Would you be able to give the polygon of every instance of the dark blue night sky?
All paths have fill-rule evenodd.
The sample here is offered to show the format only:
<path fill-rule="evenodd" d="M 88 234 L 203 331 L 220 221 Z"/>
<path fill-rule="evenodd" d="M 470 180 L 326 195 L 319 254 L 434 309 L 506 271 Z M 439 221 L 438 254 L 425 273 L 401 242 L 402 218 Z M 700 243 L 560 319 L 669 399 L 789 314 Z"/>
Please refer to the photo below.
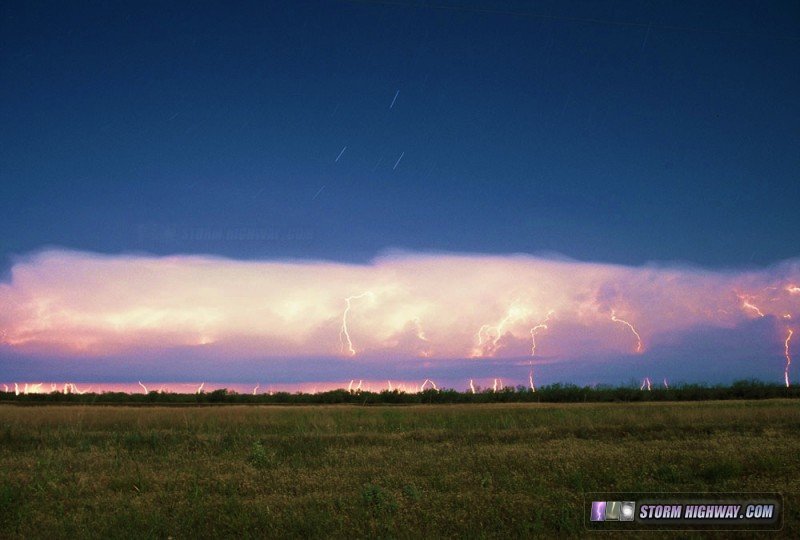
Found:
<path fill-rule="evenodd" d="M 798 255 L 800 184 L 800 5 L 796 2 L 439 2 L 431 8 L 409 2 L 290 2 L 260 3 L 66 3 L 5 2 L 0 9 L 0 254 L 8 265 L 12 256 L 52 246 L 107 253 L 208 253 L 240 258 L 317 258 L 362 262 L 389 248 L 429 251 L 559 253 L 581 260 L 638 264 L 653 260 L 681 261 L 712 267 L 763 265 Z"/>

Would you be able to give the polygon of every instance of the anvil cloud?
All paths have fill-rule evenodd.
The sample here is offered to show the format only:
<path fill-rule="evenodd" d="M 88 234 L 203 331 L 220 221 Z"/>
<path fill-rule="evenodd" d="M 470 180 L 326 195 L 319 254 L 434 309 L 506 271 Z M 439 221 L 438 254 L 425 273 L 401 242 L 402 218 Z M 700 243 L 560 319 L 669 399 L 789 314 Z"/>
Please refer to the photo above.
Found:
<path fill-rule="evenodd" d="M 631 267 L 523 255 L 495 256 L 444 254 L 388 253 L 363 266 L 320 261 L 240 261 L 207 256 L 102 255 L 50 249 L 15 261 L 7 281 L 0 284 L 0 335 L 5 346 L 28 355 L 97 357 L 160 348 L 198 349 L 218 360 L 278 357 L 356 357 L 369 360 L 429 358 L 519 358 L 531 355 L 531 329 L 552 313 L 545 329 L 538 330 L 536 356 L 545 360 L 636 354 L 637 338 L 623 320 L 630 323 L 641 336 L 643 355 L 654 346 L 666 347 L 700 328 L 735 328 L 751 319 L 772 319 L 776 344 L 800 316 L 800 261 L 794 260 L 756 271 L 717 271 L 666 265 Z M 341 331 L 348 297 L 352 297 L 346 316 L 347 336 Z"/>

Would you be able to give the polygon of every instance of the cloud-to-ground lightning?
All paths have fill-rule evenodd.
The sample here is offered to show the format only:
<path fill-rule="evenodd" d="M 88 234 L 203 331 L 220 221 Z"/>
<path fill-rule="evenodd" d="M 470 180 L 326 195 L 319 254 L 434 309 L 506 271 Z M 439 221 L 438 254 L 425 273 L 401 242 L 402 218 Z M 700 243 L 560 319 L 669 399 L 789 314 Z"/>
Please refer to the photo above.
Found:
<path fill-rule="evenodd" d="M 397 160 L 394 166 L 393 165 L 393 170 L 395 170 L 398 166 L 404 155 L 404 152 L 402 152 L 400 156 Z"/>
<path fill-rule="evenodd" d="M 649 378 L 650 377 L 645 377 L 641 385 L 640 390 L 644 390 L 645 388 L 649 391 L 651 391 L 651 382 Z"/>
<path fill-rule="evenodd" d="M 356 352 L 347 325 L 347 317 L 351 307 L 351 301 L 365 297 L 374 298 L 374 294 L 369 291 L 356 295 L 345 298 L 345 309 L 342 316 L 342 324 L 340 330 L 340 338 L 341 350 L 344 354 L 346 344 L 347 349 L 349 356 L 355 356 Z"/>
<path fill-rule="evenodd" d="M 784 342 L 784 348 L 786 363 L 785 362 L 784 378 L 785 386 L 788 388 L 790 385 L 789 372 L 791 365 L 790 345 L 793 334 L 794 333 L 792 329 L 788 329 L 787 337 Z"/>
<path fill-rule="evenodd" d="M 346 144 L 342 149 L 339 154 L 335 160 L 335 162 L 338 162 L 346 150 L 347 148 Z"/>
<path fill-rule="evenodd" d="M 202 382 L 199 386 L 196 391 L 196 394 L 200 394 L 202 393 L 204 388 L 205 382 Z"/>
<path fill-rule="evenodd" d="M 628 327 L 635 336 L 637 341 L 637 345 L 635 351 L 637 353 L 641 353 L 643 350 L 643 343 L 641 337 L 639 333 L 633 325 L 629 322 L 623 319 L 617 317 L 614 311 L 612 311 L 611 316 L 611 320 L 622 324 Z"/>
<path fill-rule="evenodd" d="M 425 380 L 420 387 L 419 391 L 422 392 L 427 384 L 430 384 L 433 390 L 437 390 L 438 392 L 438 388 L 434 381 L 433 381 L 429 379 L 425 379 Z"/>
<path fill-rule="evenodd" d="M 392 109 L 399 95 L 400 90 L 398 89 L 396 92 L 392 101 L 389 108 Z"/>
<path fill-rule="evenodd" d="M 138 381 L 139 386 L 143 389 L 144 393 L 147 394 L 148 392 L 148 390 L 146 386 L 140 381 Z M 66 389 L 65 387 L 65 391 L 66 393 Z"/>
<path fill-rule="evenodd" d="M 87 389 L 82 391 L 74 384 L 72 384 L 72 387 L 77 394 L 81 395 L 85 394 L 91 390 L 91 386 Z"/>
<path fill-rule="evenodd" d="M 669 386 L 667 378 L 665 377 L 663 380 L 663 385 L 665 389 L 669 389 Z"/>
<path fill-rule="evenodd" d="M 534 393 L 536 391 L 534 381 L 534 375 L 532 362 L 530 362 L 530 368 L 528 377 L 529 387 Z"/>
<path fill-rule="evenodd" d="M 257 392 L 260 386 L 260 383 L 257 383 L 255 387 L 253 388 L 252 395 L 257 395 Z"/>
<path fill-rule="evenodd" d="M 475 385 L 474 387 L 473 379 L 470 379 L 469 384 L 470 389 L 472 394 L 475 394 L 476 392 Z"/>

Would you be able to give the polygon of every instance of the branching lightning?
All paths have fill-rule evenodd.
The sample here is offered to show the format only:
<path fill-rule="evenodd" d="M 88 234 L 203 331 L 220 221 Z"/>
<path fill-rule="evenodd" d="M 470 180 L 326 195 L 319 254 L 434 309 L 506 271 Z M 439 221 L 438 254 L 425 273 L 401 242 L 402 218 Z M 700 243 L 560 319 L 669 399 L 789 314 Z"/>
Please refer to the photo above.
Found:
<path fill-rule="evenodd" d="M 644 390 L 645 388 L 649 391 L 651 391 L 651 382 L 649 378 L 650 377 L 645 377 L 640 388 L 640 390 Z"/>
<path fill-rule="evenodd" d="M 483 324 L 476 335 L 477 340 L 477 344 L 472 352 L 471 357 L 476 358 L 489 356 L 493 356 L 499 348 L 499 341 L 506 334 L 507 326 L 517 322 L 525 318 L 529 315 L 529 310 L 525 308 L 518 306 L 518 300 L 514 300 L 503 319 L 497 325 Z"/>

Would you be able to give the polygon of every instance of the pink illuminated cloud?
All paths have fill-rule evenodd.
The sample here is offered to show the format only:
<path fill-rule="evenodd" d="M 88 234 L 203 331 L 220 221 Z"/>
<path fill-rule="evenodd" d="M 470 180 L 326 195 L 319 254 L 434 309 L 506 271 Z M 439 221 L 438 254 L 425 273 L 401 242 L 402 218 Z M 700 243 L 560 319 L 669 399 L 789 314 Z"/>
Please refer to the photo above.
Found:
<path fill-rule="evenodd" d="M 0 338 L 7 347 L 33 355 L 98 356 L 160 348 L 200 348 L 218 358 L 331 356 L 380 360 L 391 358 L 497 358 L 530 356 L 532 349 L 532 329 L 546 321 L 535 333 L 537 357 L 554 358 L 615 354 L 647 354 L 648 349 L 698 327 L 733 328 L 747 320 L 765 317 L 774 318 L 780 328 L 791 329 L 800 316 L 800 261 L 793 260 L 759 271 L 714 271 L 676 266 L 631 267 L 519 255 L 509 256 L 391 253 L 362 266 L 321 261 L 242 261 L 206 256 L 100 255 L 51 249 L 16 261 L 7 282 L 0 284 Z"/>

